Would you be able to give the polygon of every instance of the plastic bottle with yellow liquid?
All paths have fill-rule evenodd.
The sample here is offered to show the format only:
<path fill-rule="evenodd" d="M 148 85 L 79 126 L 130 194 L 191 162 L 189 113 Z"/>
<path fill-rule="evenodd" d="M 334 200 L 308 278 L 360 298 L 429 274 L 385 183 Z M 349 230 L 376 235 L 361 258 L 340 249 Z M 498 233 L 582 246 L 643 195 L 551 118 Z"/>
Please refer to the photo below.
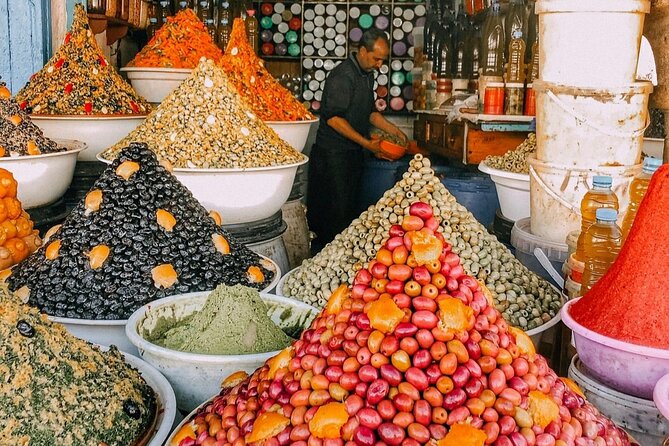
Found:
<path fill-rule="evenodd" d="M 632 226 L 641 202 L 648 188 L 650 180 L 653 174 L 662 164 L 662 160 L 650 157 L 644 159 L 642 172 L 633 179 L 630 186 L 630 203 L 622 223 L 623 240 L 626 239 Z"/>
<path fill-rule="evenodd" d="M 612 190 L 612 178 L 609 176 L 593 176 L 593 188 L 586 193 L 581 203 L 581 232 L 578 239 L 576 251 L 573 258 L 582 262 L 585 262 L 584 249 L 584 241 L 585 235 L 590 226 L 595 223 L 597 209 L 602 208 L 610 208 L 618 211 L 619 207 L 618 198 Z"/>
<path fill-rule="evenodd" d="M 581 284 L 581 295 L 584 295 L 608 270 L 615 260 L 619 253 L 622 246 L 622 232 L 616 223 L 618 212 L 610 208 L 599 208 L 596 212 L 596 223 L 590 226 L 586 233 L 584 241 L 585 267 Z"/>

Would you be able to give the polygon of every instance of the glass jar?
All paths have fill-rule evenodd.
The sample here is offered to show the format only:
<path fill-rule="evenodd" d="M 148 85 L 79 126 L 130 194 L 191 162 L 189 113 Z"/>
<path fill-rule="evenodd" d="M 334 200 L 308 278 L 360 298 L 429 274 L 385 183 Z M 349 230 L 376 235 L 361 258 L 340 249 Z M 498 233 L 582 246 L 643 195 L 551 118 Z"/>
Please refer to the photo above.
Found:
<path fill-rule="evenodd" d="M 130 0 L 122 0 L 120 1 L 119 14 L 119 18 L 122 20 L 127 21 L 129 18 Z"/>
<path fill-rule="evenodd" d="M 106 0 L 87 0 L 87 11 L 88 13 L 97 14 L 105 14 L 107 9 Z"/>
<path fill-rule="evenodd" d="M 505 107 L 504 111 L 506 115 L 522 115 L 524 112 L 524 106 L 523 108 L 525 91 L 524 90 L 524 84 L 520 83 L 507 83 L 506 86 L 505 103 Z"/>

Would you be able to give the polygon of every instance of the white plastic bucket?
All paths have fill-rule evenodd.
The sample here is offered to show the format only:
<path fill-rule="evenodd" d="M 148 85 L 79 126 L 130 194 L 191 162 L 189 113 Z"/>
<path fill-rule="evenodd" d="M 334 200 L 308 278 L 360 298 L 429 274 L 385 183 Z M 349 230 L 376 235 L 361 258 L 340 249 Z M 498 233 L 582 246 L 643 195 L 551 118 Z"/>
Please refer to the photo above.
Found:
<path fill-rule="evenodd" d="M 546 162 L 575 167 L 588 167 L 632 165 L 639 163 L 643 144 L 643 135 L 648 123 L 648 100 L 653 87 L 649 82 L 637 82 L 624 87 L 590 89 L 564 86 L 542 81 L 535 81 L 533 86 L 536 94 L 536 109 L 537 159 Z"/>
<path fill-rule="evenodd" d="M 483 172 L 489 174 L 495 185 L 502 214 L 505 218 L 515 221 L 530 216 L 530 183 L 528 174 L 516 173 L 492 168 L 483 162 L 481 162 L 478 169 Z"/>
<path fill-rule="evenodd" d="M 620 225 L 626 212 L 629 201 L 629 187 L 633 177 L 641 171 L 642 165 L 638 164 L 630 166 L 612 167 L 601 167 L 593 169 L 581 169 L 542 162 L 531 156 L 528 160 L 530 165 L 530 196 L 531 232 L 535 235 L 559 243 L 563 243 L 570 232 L 579 229 L 581 221 L 580 204 L 586 192 L 591 188 L 592 180 L 595 175 L 607 175 L 612 177 L 612 189 L 618 197 L 620 210 L 618 220 Z"/>
<path fill-rule="evenodd" d="M 545 81 L 558 82 L 568 85 L 589 87 L 596 86 L 614 86 L 627 85 L 635 80 L 636 71 L 645 15 L 650 11 L 650 0 L 540 0 L 535 3 L 539 21 L 539 78 Z"/>

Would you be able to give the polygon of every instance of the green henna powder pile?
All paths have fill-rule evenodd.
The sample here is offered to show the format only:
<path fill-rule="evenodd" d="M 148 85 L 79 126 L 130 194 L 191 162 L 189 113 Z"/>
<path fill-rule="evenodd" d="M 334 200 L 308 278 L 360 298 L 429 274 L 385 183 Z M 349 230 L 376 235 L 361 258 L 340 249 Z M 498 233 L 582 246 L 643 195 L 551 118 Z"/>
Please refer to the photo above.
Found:
<path fill-rule="evenodd" d="M 231 286 L 220 285 L 207 297 L 207 301 L 202 309 L 177 322 L 151 342 L 169 349 L 192 353 L 219 355 L 229 355 L 259 353 L 281 350 L 290 344 L 292 339 L 281 330 L 269 317 L 267 307 L 256 290 L 240 285 Z"/>

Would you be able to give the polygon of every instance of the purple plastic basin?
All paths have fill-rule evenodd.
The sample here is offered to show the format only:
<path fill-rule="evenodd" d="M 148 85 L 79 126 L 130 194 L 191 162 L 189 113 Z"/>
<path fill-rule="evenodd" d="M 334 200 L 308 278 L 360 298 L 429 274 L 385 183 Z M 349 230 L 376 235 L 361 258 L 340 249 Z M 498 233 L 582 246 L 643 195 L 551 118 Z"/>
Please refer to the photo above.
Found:
<path fill-rule="evenodd" d="M 612 339 L 590 330 L 577 323 L 569 314 L 570 307 L 580 299 L 574 299 L 565 304 L 561 310 L 563 323 L 572 330 L 577 352 L 583 364 L 594 377 L 604 384 L 620 392 L 649 400 L 653 400 L 653 388 L 660 378 L 669 373 L 669 350 L 651 348 Z"/>
<path fill-rule="evenodd" d="M 669 373 L 660 379 L 655 386 L 653 395 L 653 399 L 656 406 L 663 416 L 669 420 Z"/>

